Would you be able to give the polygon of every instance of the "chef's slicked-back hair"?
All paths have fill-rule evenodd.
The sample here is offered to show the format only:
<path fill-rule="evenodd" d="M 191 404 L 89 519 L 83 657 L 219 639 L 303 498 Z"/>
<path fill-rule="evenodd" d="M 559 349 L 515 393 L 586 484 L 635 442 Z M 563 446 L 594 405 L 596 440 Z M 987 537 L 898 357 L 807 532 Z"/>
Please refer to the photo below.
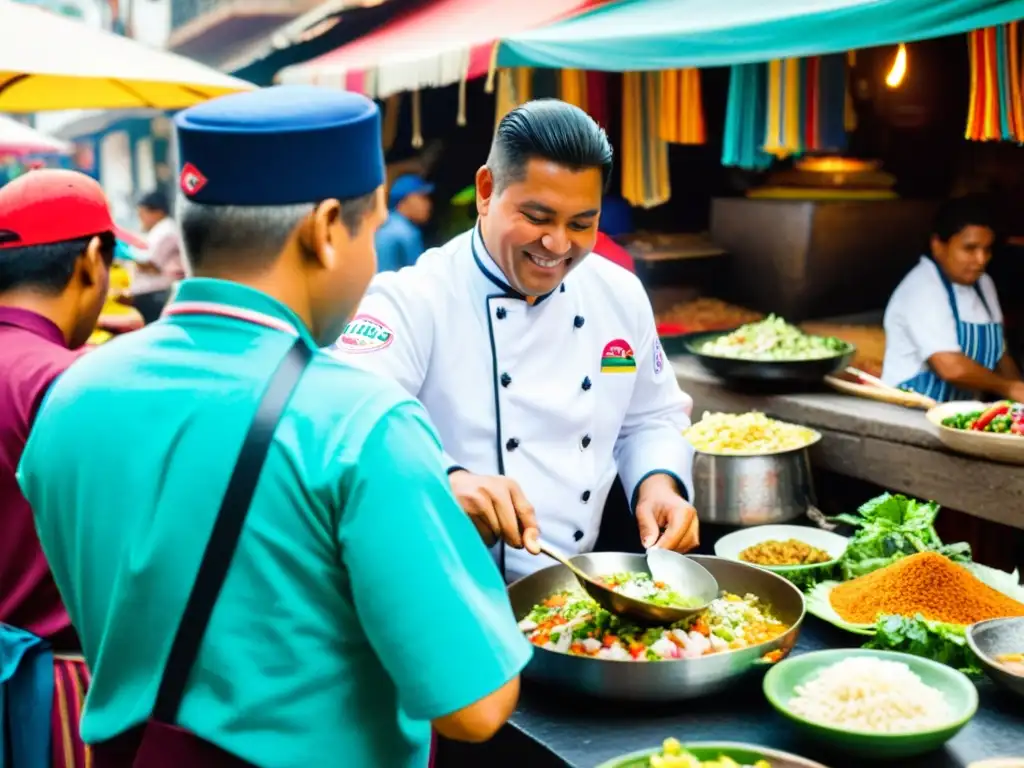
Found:
<path fill-rule="evenodd" d="M 975 194 L 953 198 L 945 201 L 938 210 L 931 233 L 945 243 L 969 226 L 978 226 L 990 229 L 995 233 L 998 228 L 998 217 L 995 211 L 994 201 L 986 195 Z"/>
<path fill-rule="evenodd" d="M 593 168 L 601 169 L 603 186 L 607 187 L 613 164 L 613 152 L 606 133 L 586 112 L 575 106 L 556 99 L 543 99 L 528 102 L 512 110 L 499 122 L 486 163 L 494 178 L 495 192 L 499 194 L 510 184 L 522 180 L 525 176 L 528 162 L 532 159 L 547 160 L 575 171 Z"/>

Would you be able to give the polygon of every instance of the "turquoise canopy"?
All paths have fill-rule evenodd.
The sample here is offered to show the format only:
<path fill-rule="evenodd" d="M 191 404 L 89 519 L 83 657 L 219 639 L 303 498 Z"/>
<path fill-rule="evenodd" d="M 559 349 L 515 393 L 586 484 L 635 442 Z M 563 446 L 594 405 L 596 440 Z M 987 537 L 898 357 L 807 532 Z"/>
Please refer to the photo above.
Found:
<path fill-rule="evenodd" d="M 957 34 L 1024 18 L 1024 0 L 623 0 L 547 27 L 525 31 L 502 40 L 497 61 L 500 67 L 535 67 L 622 71 L 635 71 L 722 66 L 824 54 Z"/>

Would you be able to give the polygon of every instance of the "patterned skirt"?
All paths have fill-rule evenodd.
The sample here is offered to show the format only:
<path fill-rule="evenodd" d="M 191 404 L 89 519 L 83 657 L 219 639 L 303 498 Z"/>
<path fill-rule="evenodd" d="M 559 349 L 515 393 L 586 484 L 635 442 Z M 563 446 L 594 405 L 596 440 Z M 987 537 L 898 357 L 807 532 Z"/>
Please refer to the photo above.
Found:
<path fill-rule="evenodd" d="M 89 749 L 81 740 L 79 726 L 90 679 L 90 675 L 83 658 L 78 656 L 54 654 L 54 700 L 51 719 L 52 723 L 52 768 L 92 768 L 92 756 Z"/>

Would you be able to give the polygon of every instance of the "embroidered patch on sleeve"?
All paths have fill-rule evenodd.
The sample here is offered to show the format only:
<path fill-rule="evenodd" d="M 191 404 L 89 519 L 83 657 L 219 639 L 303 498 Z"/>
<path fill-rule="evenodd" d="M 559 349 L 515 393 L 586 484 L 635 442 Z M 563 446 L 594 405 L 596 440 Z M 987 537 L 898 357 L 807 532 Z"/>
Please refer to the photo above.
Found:
<path fill-rule="evenodd" d="M 339 350 L 349 353 L 367 353 L 381 350 L 391 345 L 394 339 L 394 332 L 382 321 L 370 315 L 364 314 L 358 314 L 345 327 L 334 347 Z"/>
<path fill-rule="evenodd" d="M 661 373 L 664 367 L 664 355 L 662 346 L 658 337 L 656 336 L 653 343 L 653 356 L 652 354 L 654 373 L 656 376 Z"/>

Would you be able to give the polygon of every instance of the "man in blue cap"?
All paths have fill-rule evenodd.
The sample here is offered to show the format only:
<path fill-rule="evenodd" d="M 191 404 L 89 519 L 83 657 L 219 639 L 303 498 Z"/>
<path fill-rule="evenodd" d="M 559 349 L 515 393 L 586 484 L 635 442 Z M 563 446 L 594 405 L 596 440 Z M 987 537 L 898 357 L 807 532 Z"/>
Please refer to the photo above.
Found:
<path fill-rule="evenodd" d="M 429 222 L 432 210 L 431 194 L 435 188 L 421 177 L 413 174 L 399 176 L 392 184 L 388 198 L 389 218 L 378 231 L 376 238 L 379 272 L 396 271 L 404 267 L 413 265 L 425 249 L 421 228 Z"/>
<path fill-rule="evenodd" d="M 94 351 L 57 383 L 40 413 L 20 467 L 20 484 L 34 508 L 41 541 L 94 675 L 82 723 L 83 738 L 95 746 L 96 768 L 125 765 L 400 766 L 427 765 L 431 724 L 446 737 L 477 742 L 492 736 L 513 711 L 530 647 L 516 627 L 499 574 L 449 489 L 438 438 L 421 406 L 397 386 L 337 361 L 319 350 L 348 320 L 374 272 L 373 234 L 385 216 L 379 111 L 360 95 L 309 87 L 280 87 L 224 97 L 187 110 L 177 117 L 181 197 L 177 210 L 190 271 L 161 321 Z M 109 474 L 109 456 L 119 455 L 116 479 Z M 90 451 L 81 452 L 81 435 L 89 435 Z"/>

